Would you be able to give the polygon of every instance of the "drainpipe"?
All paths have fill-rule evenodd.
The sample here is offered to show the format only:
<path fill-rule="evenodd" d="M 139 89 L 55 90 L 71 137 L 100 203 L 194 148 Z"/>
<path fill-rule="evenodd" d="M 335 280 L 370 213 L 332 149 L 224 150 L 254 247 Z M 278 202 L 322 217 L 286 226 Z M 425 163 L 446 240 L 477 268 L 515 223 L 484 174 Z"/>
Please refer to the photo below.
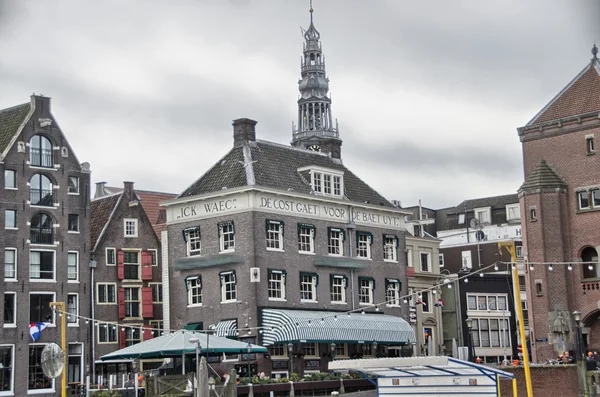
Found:
<path fill-rule="evenodd" d="M 90 260 L 89 264 L 91 281 L 90 286 L 90 290 L 91 310 L 90 314 L 92 327 L 91 328 L 91 364 L 90 362 L 91 372 L 92 376 L 91 377 L 92 382 L 95 382 L 95 343 L 96 339 L 95 336 L 96 332 L 95 319 L 95 285 L 94 274 L 96 265 L 96 261 Z M 90 385 L 87 385 L 88 390 Z"/>

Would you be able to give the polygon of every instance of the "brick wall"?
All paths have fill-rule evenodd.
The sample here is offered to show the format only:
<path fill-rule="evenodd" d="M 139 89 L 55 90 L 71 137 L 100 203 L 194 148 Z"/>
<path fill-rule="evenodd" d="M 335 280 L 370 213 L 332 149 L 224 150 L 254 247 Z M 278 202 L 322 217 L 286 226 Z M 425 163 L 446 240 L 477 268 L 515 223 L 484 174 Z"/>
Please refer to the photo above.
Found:
<path fill-rule="evenodd" d="M 548 396 L 579 397 L 579 390 L 577 374 L 577 367 L 574 365 L 552 365 L 550 366 L 538 366 L 530 368 L 532 381 L 533 392 L 535 396 Z M 504 367 L 503 371 L 514 373 L 517 380 L 518 395 L 523 396 L 527 395 L 524 371 L 523 367 Z M 512 397 L 513 395 L 511 380 L 501 380 L 501 396 Z"/>

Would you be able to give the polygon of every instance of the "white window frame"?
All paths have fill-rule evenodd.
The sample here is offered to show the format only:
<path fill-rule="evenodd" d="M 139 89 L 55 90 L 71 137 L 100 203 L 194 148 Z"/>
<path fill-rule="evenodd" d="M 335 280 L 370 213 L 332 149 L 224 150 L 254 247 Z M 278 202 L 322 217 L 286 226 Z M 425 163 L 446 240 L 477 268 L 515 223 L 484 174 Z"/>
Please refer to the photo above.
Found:
<path fill-rule="evenodd" d="M 67 187 L 68 195 L 79 195 L 80 193 L 80 178 L 77 176 L 69 176 L 68 178 Z M 69 182 L 72 180 L 76 181 L 75 182 L 75 191 L 71 191 L 71 187 L 70 189 Z"/>
<path fill-rule="evenodd" d="M 304 303 L 314 303 L 318 302 L 317 297 L 317 277 L 312 274 L 307 274 L 305 273 L 300 275 L 300 301 Z M 303 298 L 303 293 L 308 292 L 313 298 Z M 304 287 L 310 287 L 305 290 Z M 307 278 L 310 277 L 310 280 Z"/>
<path fill-rule="evenodd" d="M 56 278 L 57 268 L 56 263 L 57 259 L 56 250 L 40 249 L 29 249 L 29 281 L 31 282 L 42 283 L 46 282 L 47 283 L 52 283 L 56 282 Z M 32 263 L 31 258 L 31 252 L 53 252 L 53 275 L 52 279 L 48 279 L 34 278 L 31 277 L 31 267 Z M 40 276 L 41 274 L 41 256 L 40 258 Z"/>
<path fill-rule="evenodd" d="M 359 301 L 359 305 L 372 305 L 374 302 L 374 280 L 370 278 L 359 278 L 359 290 L 358 295 Z M 367 302 L 363 301 L 366 296 Z"/>
<path fill-rule="evenodd" d="M 80 218 L 79 214 L 68 214 L 67 219 L 67 233 L 70 234 L 80 234 Z M 70 230 L 70 223 L 68 218 L 72 216 L 75 216 L 77 220 L 77 225 L 76 230 Z"/>
<path fill-rule="evenodd" d="M 472 269 L 472 254 L 471 250 L 467 250 L 465 251 L 461 251 L 461 267 L 464 268 Z"/>
<path fill-rule="evenodd" d="M 413 262 L 413 250 L 409 248 L 408 247 L 406 251 L 407 255 L 407 267 L 414 267 Z"/>
<path fill-rule="evenodd" d="M 49 295 L 53 298 L 51 298 L 51 302 L 56 302 L 56 292 L 42 291 L 29 291 L 28 298 L 28 306 L 29 310 L 27 314 L 27 318 L 30 323 L 31 323 L 31 295 Z M 51 311 L 52 315 L 51 324 L 47 326 L 49 327 L 56 327 L 56 313 L 53 311 Z"/>
<path fill-rule="evenodd" d="M 152 297 L 153 295 L 152 303 L 155 304 L 159 304 L 163 303 L 164 298 L 163 291 L 163 284 L 161 283 L 152 282 L 148 284 L 150 285 L 148 286 L 152 288 Z M 156 288 L 158 289 L 157 293 L 157 295 L 159 290 L 160 292 L 160 298 L 162 298 L 158 301 L 155 301 L 154 298 L 155 293 L 154 289 Z"/>
<path fill-rule="evenodd" d="M 143 341 L 143 333 L 141 328 L 143 324 L 135 324 L 135 326 L 125 328 L 125 346 L 127 347 L 132 346 L 139 343 Z M 135 338 L 136 332 L 138 336 L 138 338 Z M 135 343 L 133 343 L 129 344 L 130 341 Z"/>
<path fill-rule="evenodd" d="M 4 281 L 7 282 L 17 282 L 18 280 L 18 252 L 17 248 L 11 247 L 6 247 L 4 251 Z M 8 251 L 13 252 L 14 258 L 14 276 L 12 277 L 8 277 L 7 279 L 6 273 L 7 275 L 6 258 L 6 254 Z"/>
<path fill-rule="evenodd" d="M 316 167 L 313 166 L 309 167 L 302 167 L 298 169 L 299 172 L 306 171 L 310 172 L 312 190 L 316 193 L 320 195 L 332 197 L 343 197 L 344 193 L 344 172 L 342 171 L 321 167 Z"/>
<path fill-rule="evenodd" d="M 482 207 L 478 208 L 474 208 L 474 210 L 475 218 L 478 219 L 481 224 L 491 224 L 491 207 Z"/>
<path fill-rule="evenodd" d="M 187 307 L 201 307 L 203 304 L 203 300 L 202 281 L 199 276 L 195 277 L 190 277 L 185 280 L 187 289 Z M 199 299 L 199 303 L 193 303 L 194 299 Z"/>
<path fill-rule="evenodd" d="M 97 326 L 98 344 L 115 344 L 119 343 L 119 333 L 116 324 L 109 324 L 105 323 L 103 324 L 98 324 Z M 104 327 L 106 334 L 106 341 L 101 341 L 101 336 L 100 327 Z M 111 329 L 114 333 L 114 340 L 111 340 L 110 336 Z"/>
<path fill-rule="evenodd" d="M 124 277 L 123 282 L 137 282 L 142 281 L 142 277 L 141 250 L 137 249 L 126 249 L 122 251 L 124 255 L 123 265 L 124 271 Z M 133 266 L 137 267 L 137 279 L 127 278 L 128 274 L 125 270 L 129 266 Z M 137 260 L 136 262 L 128 262 L 126 259 L 128 253 L 132 253 L 136 254 Z"/>
<path fill-rule="evenodd" d="M 14 389 L 15 369 L 16 365 L 15 364 L 15 345 L 13 344 L 0 344 L 0 347 L 4 348 L 9 347 L 10 347 L 11 351 L 11 364 L 9 368 L 10 368 L 10 390 L 4 391 L 0 391 L 0 396 L 13 396 L 14 394 Z"/>
<path fill-rule="evenodd" d="M 595 189 L 591 191 L 591 198 L 590 203 L 593 208 L 600 208 L 600 189 Z M 595 202 L 598 201 L 598 203 Z"/>
<path fill-rule="evenodd" d="M 201 238 L 200 229 L 196 228 L 197 229 L 189 229 L 185 231 L 186 235 L 186 256 L 188 257 L 193 256 L 197 256 L 201 255 L 202 247 L 202 242 Z"/>
<path fill-rule="evenodd" d="M 138 219 L 134 218 L 124 218 L 123 222 L 124 232 L 124 237 L 127 238 L 137 238 L 138 236 Z M 128 224 L 133 226 L 133 233 L 130 232 L 128 228 Z"/>
<path fill-rule="evenodd" d="M 78 327 L 79 325 L 79 317 L 80 305 L 79 294 L 77 293 L 68 293 L 67 296 L 67 302 L 65 302 L 65 309 L 66 313 L 62 315 L 67 315 L 67 326 L 70 327 Z M 74 296 L 75 298 L 76 307 L 76 311 L 75 315 L 71 315 L 68 310 L 68 301 L 70 296 Z M 70 321 L 70 317 L 74 317 L 74 321 Z"/>
<path fill-rule="evenodd" d="M 590 204 L 589 193 L 588 191 L 578 191 L 577 193 L 578 209 L 581 210 L 588 209 L 590 208 Z M 587 200 L 587 205 L 583 206 L 583 199 Z"/>
<path fill-rule="evenodd" d="M 465 222 L 465 215 L 464 213 L 460 213 L 458 217 L 458 219 L 457 223 L 460 224 L 464 224 Z"/>
<path fill-rule="evenodd" d="M 400 298 L 400 281 L 396 280 L 395 281 L 389 280 L 387 281 L 386 298 L 386 307 L 401 307 Z M 393 293 L 393 298 L 389 293 Z M 393 289 L 389 287 L 393 285 Z"/>
<path fill-rule="evenodd" d="M 124 287 L 124 294 L 125 316 L 126 319 L 141 319 L 143 314 L 143 308 L 142 301 L 143 303 L 142 290 L 142 286 L 134 286 L 128 285 Z M 134 316 L 128 315 L 127 310 L 128 305 L 131 305 L 132 309 L 137 302 L 138 308 L 138 316 Z M 128 299 L 128 291 L 132 291 L 134 290 L 138 290 L 137 296 L 137 300 L 132 299 Z M 128 313 L 131 314 L 133 313 Z"/>
<path fill-rule="evenodd" d="M 425 303 L 419 306 L 421 306 L 421 311 L 425 313 L 431 313 L 433 304 L 432 303 L 432 296 L 430 292 L 431 291 L 425 291 L 421 292 L 421 294 L 422 298 L 420 299 Z M 426 295 L 427 297 L 428 298 L 424 299 L 423 299 Z"/>
<path fill-rule="evenodd" d="M 444 253 L 439 253 L 438 255 L 439 267 L 441 268 L 445 267 L 444 257 Z"/>
<path fill-rule="evenodd" d="M 510 323 L 509 319 L 501 317 L 475 317 L 473 320 L 477 328 L 472 330 L 471 336 L 473 345 L 474 348 L 495 349 L 501 349 L 505 347 L 508 349 L 512 349 L 512 342 L 510 336 Z M 498 321 L 498 346 L 492 346 L 492 330 L 491 321 Z M 489 346 L 482 346 L 482 340 L 481 336 L 483 332 L 487 333 L 488 338 L 487 339 Z M 487 329 L 482 329 L 481 325 L 482 321 L 487 323 Z M 502 345 L 504 340 L 503 336 L 506 336 L 507 347 Z M 503 322 L 506 322 L 506 327 L 503 333 Z M 477 333 L 477 338 L 473 338 L 473 333 Z"/>
<path fill-rule="evenodd" d="M 333 275 L 331 279 L 330 292 L 330 299 L 332 304 L 347 304 L 346 293 L 347 283 L 345 277 L 341 275 Z M 341 297 L 341 300 L 334 300 L 334 294 L 339 294 L 333 291 L 334 288 L 340 288 L 341 290 L 339 293 Z M 337 281 L 340 284 L 336 284 Z"/>
<path fill-rule="evenodd" d="M 335 356 L 336 359 L 341 358 L 348 358 L 348 345 L 345 343 L 336 343 L 334 352 Z"/>
<path fill-rule="evenodd" d="M 329 229 L 328 242 L 328 254 L 332 256 L 344 256 L 344 231 L 341 229 L 337 229 L 333 228 Z M 332 253 L 332 249 L 334 251 L 339 248 L 339 253 Z M 339 245 L 331 244 L 335 241 L 337 241 Z"/>
<path fill-rule="evenodd" d="M 516 257 L 519 258 L 523 258 L 523 246 L 516 246 Z"/>
<path fill-rule="evenodd" d="M 286 280 L 287 274 L 280 270 L 270 270 L 268 277 L 269 277 L 268 282 L 268 301 L 286 301 Z M 281 297 L 271 297 L 271 291 L 275 292 L 279 291 Z M 278 275 L 274 278 L 270 278 L 274 275 Z M 279 287 L 279 289 L 276 288 L 277 284 Z M 276 278 L 279 277 L 279 279 Z"/>
<path fill-rule="evenodd" d="M 530 220 L 533 221 L 537 221 L 537 210 L 536 206 L 531 206 L 529 209 Z"/>
<path fill-rule="evenodd" d="M 304 254 L 315 254 L 315 243 L 314 239 L 315 229 L 313 225 L 313 227 L 299 226 L 298 233 L 298 252 Z M 302 250 L 304 245 L 308 245 L 309 250 Z M 305 232 L 308 231 L 308 233 Z"/>
<path fill-rule="evenodd" d="M 273 251 L 284 252 L 284 242 L 283 235 L 284 231 L 283 228 L 283 224 L 281 221 L 269 220 L 268 223 L 268 228 L 266 231 L 266 249 L 269 251 Z M 269 246 L 271 245 L 275 245 L 275 243 L 279 245 L 279 247 Z M 273 229 L 270 228 L 273 227 Z"/>
<path fill-rule="evenodd" d="M 70 357 L 79 357 L 80 359 L 80 363 L 79 378 L 81 381 L 81 383 L 83 383 L 84 377 L 84 368 L 86 363 L 84 361 L 84 345 L 85 344 L 76 342 L 74 343 L 70 342 L 69 344 L 68 342 L 67 355 L 67 360 L 64 365 L 67 365 L 69 356 Z M 70 353 L 69 352 L 71 346 L 75 346 L 77 345 L 81 347 L 81 352 L 72 354 Z M 69 375 L 68 372 L 68 367 L 67 370 L 67 376 Z"/>
<path fill-rule="evenodd" d="M 105 260 L 106 266 L 116 266 L 117 262 L 117 252 L 116 248 L 108 247 L 106 248 L 105 249 Z M 109 263 L 109 251 L 111 251 L 112 249 L 113 255 L 113 263 Z"/>
<path fill-rule="evenodd" d="M 15 320 L 11 323 L 7 323 L 3 321 L 3 327 L 6 328 L 16 328 L 17 326 L 17 321 L 18 313 L 17 306 L 18 308 L 17 301 L 18 297 L 17 292 L 11 291 L 5 291 L 4 294 L 4 303 L 6 300 L 6 295 L 12 295 L 14 296 L 13 305 L 13 320 Z"/>
<path fill-rule="evenodd" d="M 508 222 L 513 221 L 520 220 L 520 204 L 516 203 L 517 204 L 510 204 L 506 205 L 506 218 Z M 510 216 L 511 210 L 516 210 L 516 217 L 512 217 Z"/>
<path fill-rule="evenodd" d="M 107 282 L 97 282 L 96 285 L 96 304 L 99 305 L 116 305 L 118 300 L 117 296 L 118 292 L 117 287 L 117 283 Z M 105 287 L 105 296 L 107 300 L 107 302 L 100 302 L 99 298 L 100 296 L 99 291 L 101 287 Z M 109 302 L 108 299 L 109 294 L 108 293 L 108 287 L 111 286 L 114 288 L 114 292 L 113 296 L 114 298 L 114 302 Z"/>
<path fill-rule="evenodd" d="M 231 221 L 225 221 L 227 222 L 222 222 L 218 224 L 219 232 L 219 245 L 221 253 L 231 252 L 235 252 L 235 234 L 234 223 Z M 230 236 L 230 240 L 227 241 L 229 245 L 225 249 L 226 238 L 225 240 L 226 235 Z M 225 227 L 230 228 L 230 230 L 225 231 Z"/>
<path fill-rule="evenodd" d="M 149 320 L 149 324 L 152 329 L 152 334 L 156 336 L 160 336 L 163 335 L 164 331 L 164 320 Z M 164 360 L 160 360 L 161 363 Z M 156 335 L 155 333 L 156 330 Z"/>
<path fill-rule="evenodd" d="M 55 378 L 50 379 L 51 387 L 47 388 L 39 389 L 29 389 L 29 383 L 27 389 L 27 394 L 56 394 L 55 385 Z M 45 346 L 49 343 L 30 343 L 27 348 L 27 357 L 29 358 L 31 354 L 29 353 L 30 348 L 35 347 Z M 30 375 L 29 370 L 30 372 L 29 360 L 27 363 L 27 379 L 30 380 Z"/>
<path fill-rule="evenodd" d="M 151 265 L 154 267 L 157 267 L 158 265 L 158 250 L 156 249 L 148 249 L 148 252 L 150 252 L 152 257 L 152 261 L 155 262 Z"/>
<path fill-rule="evenodd" d="M 383 254 L 385 263 L 386 262 L 398 262 L 397 253 L 397 249 L 396 245 L 397 237 L 391 237 L 385 236 L 384 239 L 384 252 Z M 391 254 L 391 258 L 390 256 L 389 254 Z"/>
<path fill-rule="evenodd" d="M 420 271 L 423 272 L 430 273 L 433 271 L 432 266 L 431 256 L 431 252 L 424 251 L 420 251 L 419 254 Z M 426 255 L 426 262 L 427 268 L 425 271 L 423 268 L 423 255 Z"/>
<path fill-rule="evenodd" d="M 12 230 L 17 230 L 18 228 L 18 222 L 17 218 L 18 214 L 18 211 L 13 209 L 5 209 L 5 214 L 4 212 L 5 218 L 5 229 Z M 6 216 L 8 212 L 10 212 L 14 213 L 14 224 L 12 225 L 8 225 L 6 222 L 7 216 Z"/>
<path fill-rule="evenodd" d="M 493 313 L 496 315 L 503 315 L 507 317 L 511 317 L 509 306 L 509 300 L 510 298 L 508 294 L 496 293 L 467 293 L 466 306 L 467 312 L 482 312 L 478 315 L 484 315 L 483 313 L 489 316 L 489 313 Z M 479 308 L 479 298 L 485 297 L 486 304 L 485 308 Z M 469 299 L 474 297 L 475 301 L 476 309 L 469 308 Z M 491 308 L 490 303 L 490 298 L 493 298 L 495 302 L 495 308 Z M 500 304 L 501 297 L 504 301 L 505 309 L 500 309 Z"/>
<path fill-rule="evenodd" d="M 595 152 L 595 148 L 594 135 L 592 134 L 590 134 L 585 136 L 586 142 L 586 150 L 587 154 L 594 154 Z"/>
<path fill-rule="evenodd" d="M 68 251 L 67 256 L 67 275 L 68 283 L 79 283 L 80 267 L 80 256 L 78 251 L 75 251 L 71 250 L 73 251 Z M 70 279 L 69 276 L 69 268 L 71 267 L 69 263 L 70 256 L 74 254 L 75 255 L 76 261 L 75 266 L 76 274 L 76 278 L 74 279 Z"/>
<path fill-rule="evenodd" d="M 356 251 L 357 249 L 357 258 L 366 259 L 372 259 L 371 254 L 371 248 L 372 240 L 371 242 L 372 237 L 367 234 L 361 233 L 358 237 Z"/>
<path fill-rule="evenodd" d="M 7 190 L 18 190 L 17 185 L 17 171 L 13 169 L 5 169 L 4 172 L 4 188 Z M 13 186 L 8 186 L 7 183 L 7 172 L 12 172 L 12 178 Z"/>
<path fill-rule="evenodd" d="M 279 344 L 274 344 L 270 346 L 269 347 L 269 353 L 272 359 L 288 359 L 287 346 L 286 344 L 277 343 Z M 277 349 L 277 351 L 274 350 Z"/>
<path fill-rule="evenodd" d="M 220 273 L 221 291 L 221 303 L 230 303 L 237 302 L 238 292 L 237 285 L 237 281 L 236 274 L 232 271 L 227 272 Z M 227 292 L 235 296 L 232 298 L 227 299 Z M 228 291 L 228 286 L 233 286 L 233 288 Z"/>
<path fill-rule="evenodd" d="M 301 351 L 304 355 L 304 359 L 311 358 L 319 358 L 319 344 L 317 343 L 302 343 Z M 311 350 L 310 351 L 307 355 L 307 350 Z M 313 355 L 313 351 L 314 349 L 314 353 Z"/>

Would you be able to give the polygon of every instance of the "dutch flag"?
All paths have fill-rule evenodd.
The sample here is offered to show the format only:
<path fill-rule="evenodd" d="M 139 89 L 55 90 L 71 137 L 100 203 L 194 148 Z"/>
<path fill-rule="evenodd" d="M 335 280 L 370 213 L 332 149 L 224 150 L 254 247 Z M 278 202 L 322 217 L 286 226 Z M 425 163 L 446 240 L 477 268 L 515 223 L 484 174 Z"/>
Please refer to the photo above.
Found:
<path fill-rule="evenodd" d="M 52 324 L 48 322 L 38 322 L 36 323 L 31 323 L 29 326 L 29 331 L 32 338 L 34 342 L 38 340 L 41 336 L 41 332 L 50 325 Z"/>

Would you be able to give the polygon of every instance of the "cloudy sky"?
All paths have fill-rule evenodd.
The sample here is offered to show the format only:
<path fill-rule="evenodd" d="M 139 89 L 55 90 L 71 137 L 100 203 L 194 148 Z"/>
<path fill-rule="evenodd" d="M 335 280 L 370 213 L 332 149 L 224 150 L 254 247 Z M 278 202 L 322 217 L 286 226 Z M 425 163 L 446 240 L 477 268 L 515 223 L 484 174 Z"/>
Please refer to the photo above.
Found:
<path fill-rule="evenodd" d="M 258 138 L 289 144 L 292 120 L 296 119 L 297 82 L 303 40 L 299 26 L 308 27 L 308 0 L 82 1 L 22 1 L 0 0 L 0 109 L 26 102 L 32 92 L 52 97 L 53 113 L 80 159 L 91 163 L 94 180 L 119 186 L 123 180 L 135 180 L 137 188 L 178 193 L 200 176 L 232 147 L 232 120 L 241 117 L 256 119 Z M 421 199 L 425 206 L 436 208 L 457 205 L 462 199 L 513 193 L 522 182 L 521 149 L 515 128 L 525 124 L 590 61 L 592 43 L 600 43 L 599 0 L 408 1 L 390 0 L 314 0 L 315 25 L 320 32 L 330 80 L 334 117 L 339 118 L 344 163 L 379 192 L 408 206 Z"/>

